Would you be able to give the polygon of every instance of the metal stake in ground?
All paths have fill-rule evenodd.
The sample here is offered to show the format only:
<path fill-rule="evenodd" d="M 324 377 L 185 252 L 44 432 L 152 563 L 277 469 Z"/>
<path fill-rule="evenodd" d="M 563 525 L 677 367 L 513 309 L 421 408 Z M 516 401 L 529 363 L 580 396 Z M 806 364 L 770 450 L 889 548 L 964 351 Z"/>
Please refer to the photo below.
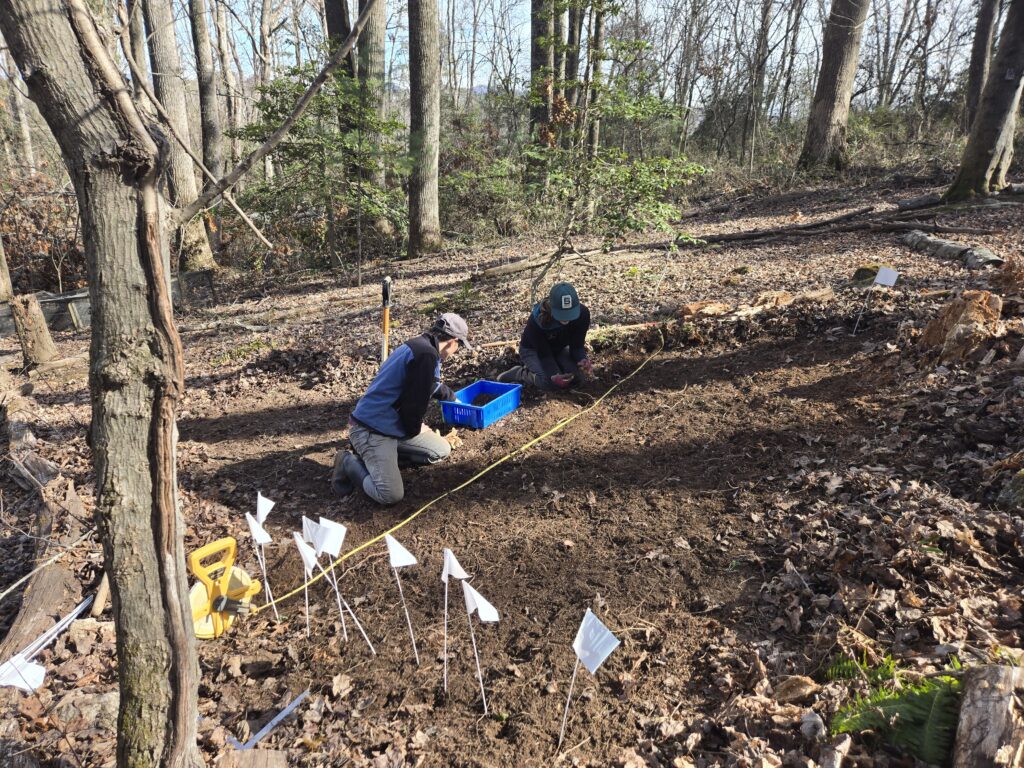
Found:
<path fill-rule="evenodd" d="M 308 585 L 314 568 L 318 563 L 315 552 L 303 539 L 302 534 L 294 531 L 293 538 L 298 549 L 303 562 L 304 570 L 304 590 L 306 633 L 307 639 L 310 635 Z"/>
<path fill-rule="evenodd" d="M 381 366 L 386 361 L 389 351 L 390 315 L 392 284 L 392 278 L 389 276 L 383 278 L 382 285 L 382 332 L 381 355 Z"/>
<path fill-rule="evenodd" d="M 463 580 L 462 584 L 473 649 L 484 708 L 484 714 L 488 715 L 488 708 L 478 651 L 476 645 L 472 619 L 473 612 L 477 612 L 481 622 L 488 623 L 495 623 L 499 621 L 498 611 L 475 589 L 467 581 Z"/>
<path fill-rule="evenodd" d="M 597 670 L 620 642 L 588 607 L 573 643 L 573 648 L 577 657 L 572 676 L 558 741 L 557 749 L 560 749 L 564 736 L 571 699 L 579 663 L 583 663 L 591 673 L 595 674 Z"/>
<path fill-rule="evenodd" d="M 414 632 L 398 571 L 399 568 L 411 566 L 417 564 L 416 558 L 389 534 L 385 534 L 385 542 L 388 549 L 390 564 L 394 573 L 404 613 L 406 618 L 416 665 L 420 665 Z"/>
<path fill-rule="evenodd" d="M 264 579 L 263 581 L 266 591 L 265 606 L 268 602 L 273 608 L 276 620 L 281 621 L 272 592 L 266 569 L 266 560 L 264 544 L 270 542 L 270 537 L 264 528 L 264 524 L 275 502 L 263 496 L 261 492 L 257 494 L 257 511 L 255 521 L 263 536 L 259 536 L 265 541 L 257 541 L 257 533 L 250 522 L 250 530 L 255 541 L 258 559 Z M 247 522 L 249 517 L 247 513 Z"/>
<path fill-rule="evenodd" d="M 443 663 L 444 667 L 443 678 L 443 688 L 446 693 L 448 689 L 448 615 L 449 593 L 449 577 L 457 579 L 468 579 L 468 575 L 461 566 L 450 549 L 444 548 L 443 553 L 443 566 L 442 579 L 444 583 L 444 640 Z"/>

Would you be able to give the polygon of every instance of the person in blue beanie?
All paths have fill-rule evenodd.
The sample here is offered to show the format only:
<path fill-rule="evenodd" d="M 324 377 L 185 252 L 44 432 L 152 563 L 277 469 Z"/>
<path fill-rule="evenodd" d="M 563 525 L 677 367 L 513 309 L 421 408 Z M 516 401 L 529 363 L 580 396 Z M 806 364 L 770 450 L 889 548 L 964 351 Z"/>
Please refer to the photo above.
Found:
<path fill-rule="evenodd" d="M 548 298 L 534 305 L 521 337 L 519 349 L 520 364 L 498 376 L 499 382 L 528 384 L 545 391 L 565 390 L 593 374 L 593 368 L 585 348 L 585 340 L 590 324 L 590 311 L 580 301 L 576 290 L 569 282 L 559 282 L 551 288 Z"/>
<path fill-rule="evenodd" d="M 443 461 L 451 452 L 450 443 L 422 422 L 431 398 L 450 401 L 455 399 L 454 392 L 440 380 L 441 362 L 451 357 L 462 347 L 471 349 L 466 321 L 456 313 L 443 313 L 427 331 L 395 349 L 382 366 L 351 414 L 349 439 L 355 454 L 341 449 L 336 455 L 331 480 L 332 490 L 339 496 L 347 496 L 359 488 L 375 501 L 386 506 L 398 503 L 404 496 L 404 486 L 399 465 L 427 465 Z"/>

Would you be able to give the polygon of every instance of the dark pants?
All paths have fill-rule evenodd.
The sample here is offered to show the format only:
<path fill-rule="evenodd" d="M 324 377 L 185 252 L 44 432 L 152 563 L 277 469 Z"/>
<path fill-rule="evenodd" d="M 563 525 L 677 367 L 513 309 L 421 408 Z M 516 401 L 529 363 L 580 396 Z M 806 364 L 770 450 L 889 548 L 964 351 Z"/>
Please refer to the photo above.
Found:
<path fill-rule="evenodd" d="M 572 374 L 577 382 L 582 381 L 583 375 L 577 364 L 572 358 L 568 346 L 559 351 L 554 359 L 556 370 L 546 371 L 541 359 L 533 349 L 520 347 L 519 354 L 522 364 L 502 374 L 501 380 L 510 383 L 520 383 L 536 387 L 545 391 L 554 391 L 558 389 L 551 381 L 550 377 L 555 374 Z"/>
<path fill-rule="evenodd" d="M 362 490 L 378 503 L 388 505 L 398 503 L 404 496 L 404 485 L 399 467 L 432 464 L 444 460 L 450 453 L 451 445 L 436 433 L 431 431 L 403 440 L 381 435 L 360 425 L 351 425 L 349 439 L 359 459 L 364 465 L 368 473 L 363 482 Z"/>

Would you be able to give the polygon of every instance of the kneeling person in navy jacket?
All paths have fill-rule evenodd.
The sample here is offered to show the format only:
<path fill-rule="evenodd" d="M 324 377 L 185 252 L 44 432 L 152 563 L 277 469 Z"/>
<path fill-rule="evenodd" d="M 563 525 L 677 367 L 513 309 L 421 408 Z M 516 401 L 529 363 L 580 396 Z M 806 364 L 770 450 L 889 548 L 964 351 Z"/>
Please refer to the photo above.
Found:
<path fill-rule="evenodd" d="M 399 464 L 424 465 L 437 463 L 450 455 L 451 445 L 422 422 L 431 398 L 450 401 L 455 399 L 453 391 L 440 380 L 441 362 L 452 356 L 463 346 L 469 348 L 468 327 L 464 319 L 454 313 L 443 313 L 428 330 L 395 349 L 385 362 L 351 414 L 349 439 L 356 454 L 342 450 L 337 453 L 331 480 L 332 488 L 337 495 L 346 496 L 359 488 L 378 503 L 388 505 L 398 503 L 405 495 Z"/>

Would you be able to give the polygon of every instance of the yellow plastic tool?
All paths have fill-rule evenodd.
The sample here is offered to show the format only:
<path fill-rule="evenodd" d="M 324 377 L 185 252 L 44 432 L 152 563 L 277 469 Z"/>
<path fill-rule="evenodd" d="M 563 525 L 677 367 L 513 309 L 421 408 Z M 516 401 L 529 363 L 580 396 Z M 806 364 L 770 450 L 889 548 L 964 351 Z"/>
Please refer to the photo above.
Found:
<path fill-rule="evenodd" d="M 206 545 L 188 555 L 188 567 L 198 581 L 192 588 L 189 595 L 195 634 L 198 639 L 210 639 L 220 637 L 232 624 L 236 615 L 247 610 L 251 598 L 262 590 L 261 582 L 252 579 L 243 569 L 234 566 L 238 542 L 232 537 L 225 537 Z"/>

